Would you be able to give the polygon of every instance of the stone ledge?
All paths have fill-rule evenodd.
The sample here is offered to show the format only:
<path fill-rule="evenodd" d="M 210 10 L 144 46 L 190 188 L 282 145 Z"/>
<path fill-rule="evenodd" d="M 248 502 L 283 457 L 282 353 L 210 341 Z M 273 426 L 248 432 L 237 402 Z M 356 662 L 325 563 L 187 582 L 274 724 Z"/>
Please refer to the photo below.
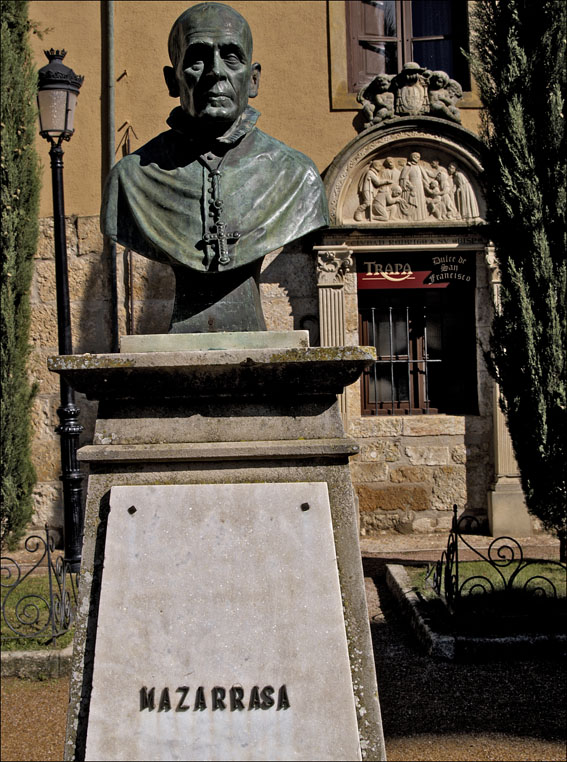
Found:
<path fill-rule="evenodd" d="M 386 581 L 389 588 L 400 605 L 405 616 L 409 619 L 411 627 L 420 642 L 425 648 L 428 655 L 448 660 L 455 660 L 455 640 L 453 636 L 440 635 L 432 630 L 419 611 L 418 606 L 419 600 L 411 585 L 408 574 L 402 565 L 386 565 Z"/>
<path fill-rule="evenodd" d="M 316 395 L 336 395 L 359 377 L 363 370 L 375 361 L 376 353 L 373 347 L 322 347 L 312 348 L 231 350 L 71 355 L 48 357 L 48 369 L 62 375 L 76 391 L 85 393 L 88 399 L 103 400 L 185 398 L 257 398 L 289 395 L 291 389 L 297 398 Z"/>
<path fill-rule="evenodd" d="M 15 677 L 36 680 L 51 678 L 57 678 L 70 675 L 71 671 L 72 651 L 72 644 L 61 650 L 27 651 L 6 651 L 1 653 L 1 677 Z"/>
<path fill-rule="evenodd" d="M 558 635 L 532 634 L 490 638 L 443 635 L 434 631 L 419 610 L 419 599 L 412 587 L 407 573 L 403 565 L 386 565 L 386 581 L 390 590 L 400 605 L 404 616 L 408 618 L 411 628 L 429 656 L 450 661 L 466 660 L 471 661 L 484 661 L 494 659 L 536 658 L 564 658 L 567 648 L 567 635 Z"/>
<path fill-rule="evenodd" d="M 83 462 L 106 461 L 136 462 L 141 461 L 151 462 L 194 461 L 210 461 L 283 459 L 287 458 L 340 457 L 356 454 L 360 448 L 356 443 L 349 439 L 331 439 L 239 442 L 223 443 L 190 443 L 122 445 L 97 445 L 85 446 L 78 451 L 78 459 Z"/>

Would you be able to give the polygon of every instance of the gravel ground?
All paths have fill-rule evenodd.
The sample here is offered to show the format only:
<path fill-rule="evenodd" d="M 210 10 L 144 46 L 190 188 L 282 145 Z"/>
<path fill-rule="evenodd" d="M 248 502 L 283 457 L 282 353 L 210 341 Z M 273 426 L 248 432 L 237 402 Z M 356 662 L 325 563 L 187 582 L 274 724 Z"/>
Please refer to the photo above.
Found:
<path fill-rule="evenodd" d="M 365 558 L 366 583 L 388 760 L 392 762 L 430 760 L 566 762 L 565 713 L 566 676 L 563 667 L 554 661 L 489 662 L 469 664 L 435 661 L 420 652 L 383 580 L 384 559 Z M 29 682 L 16 679 L 3 679 L 2 687 L 1 759 L 5 762 L 62 760 L 68 679 L 43 682 Z"/>

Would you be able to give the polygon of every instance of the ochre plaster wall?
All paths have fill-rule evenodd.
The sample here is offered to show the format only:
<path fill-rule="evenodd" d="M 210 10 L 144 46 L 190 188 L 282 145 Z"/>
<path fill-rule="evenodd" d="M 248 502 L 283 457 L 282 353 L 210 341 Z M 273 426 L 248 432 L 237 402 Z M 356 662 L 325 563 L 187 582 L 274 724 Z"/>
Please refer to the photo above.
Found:
<path fill-rule="evenodd" d="M 356 135 L 352 122 L 355 111 L 330 111 L 326 2 L 257 0 L 229 3 L 249 21 L 254 39 L 254 59 L 262 64 L 259 96 L 250 103 L 262 113 L 259 128 L 310 156 L 322 172 L 345 144 Z M 65 63 L 85 78 L 77 105 L 75 135 L 65 147 L 65 201 L 67 214 L 85 216 L 98 214 L 102 182 L 101 173 L 104 133 L 101 110 L 101 91 L 103 70 L 101 36 L 101 2 L 83 0 L 79 3 L 31 0 L 29 16 L 45 30 L 43 41 L 34 35 L 31 40 L 38 67 L 47 63 L 42 50 L 52 47 L 66 49 L 68 53 Z M 192 3 L 185 0 L 114 0 L 115 72 L 115 108 L 116 146 L 124 133 L 118 129 L 126 122 L 132 126 L 137 137 L 132 136 L 132 151 L 167 127 L 165 121 L 170 111 L 179 102 L 169 97 L 163 77 L 163 66 L 168 64 L 167 41 L 172 22 Z M 38 138 L 38 148 L 45 167 L 40 217 L 52 216 L 52 208 L 47 143 Z"/>

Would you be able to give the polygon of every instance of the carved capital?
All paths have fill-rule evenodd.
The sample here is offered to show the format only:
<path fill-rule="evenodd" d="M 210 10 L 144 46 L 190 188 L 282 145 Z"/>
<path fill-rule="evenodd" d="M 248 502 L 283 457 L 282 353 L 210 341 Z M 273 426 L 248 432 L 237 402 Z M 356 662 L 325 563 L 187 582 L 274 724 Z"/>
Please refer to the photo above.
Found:
<path fill-rule="evenodd" d="M 317 283 L 319 287 L 340 286 L 344 285 L 344 277 L 346 273 L 352 271 L 353 266 L 352 249 L 322 249 L 317 246 Z"/>

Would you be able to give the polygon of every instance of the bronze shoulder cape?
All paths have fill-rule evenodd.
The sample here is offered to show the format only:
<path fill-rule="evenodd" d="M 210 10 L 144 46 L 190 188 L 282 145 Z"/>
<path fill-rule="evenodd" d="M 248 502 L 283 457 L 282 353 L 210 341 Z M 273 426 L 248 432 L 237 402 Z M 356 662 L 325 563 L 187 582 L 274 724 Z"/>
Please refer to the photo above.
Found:
<path fill-rule="evenodd" d="M 211 231 L 212 224 L 208 210 L 211 188 L 211 173 L 199 158 L 198 150 L 186 133 L 171 129 L 159 135 L 134 153 L 123 158 L 112 168 L 105 190 L 101 215 L 102 232 L 118 243 L 152 259 L 172 265 L 183 265 L 200 273 L 219 268 L 204 242 L 204 236 Z M 240 233 L 237 245 L 231 246 L 231 262 L 220 269 L 233 269 L 252 262 L 288 243 L 328 223 L 327 201 L 319 173 L 309 158 L 252 126 L 234 143 L 224 146 L 225 153 L 220 168 L 220 186 L 226 229 Z"/>

